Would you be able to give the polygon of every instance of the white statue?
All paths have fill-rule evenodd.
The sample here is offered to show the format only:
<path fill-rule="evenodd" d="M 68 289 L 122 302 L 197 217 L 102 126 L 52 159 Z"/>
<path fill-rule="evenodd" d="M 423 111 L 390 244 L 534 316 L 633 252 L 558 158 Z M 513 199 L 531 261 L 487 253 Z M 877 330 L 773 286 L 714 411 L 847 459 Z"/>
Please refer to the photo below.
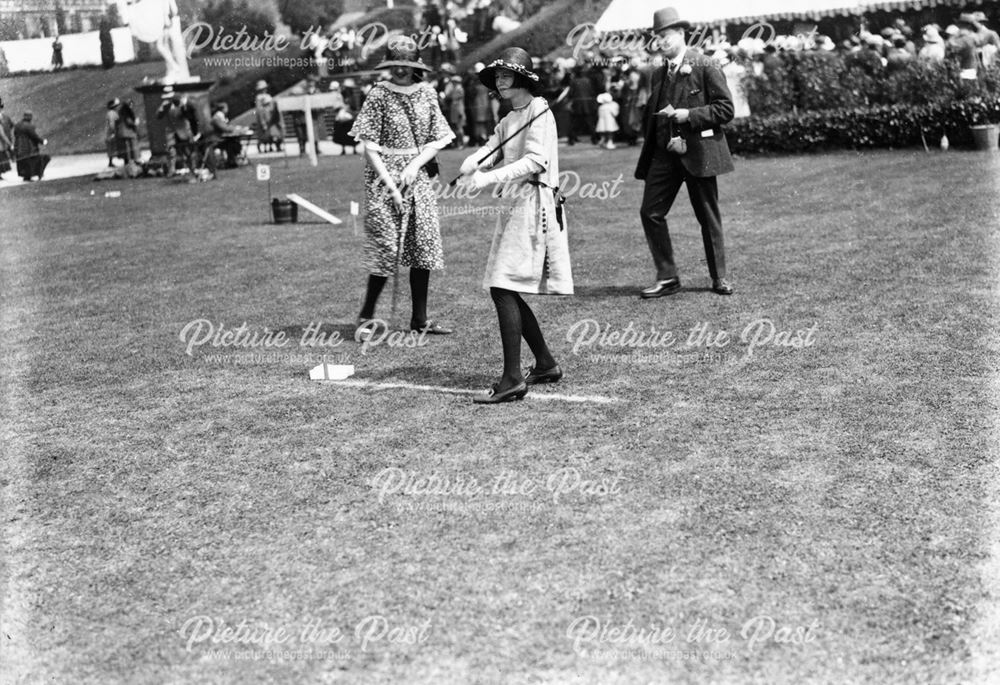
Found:
<path fill-rule="evenodd" d="M 135 38 L 143 42 L 154 43 L 166 63 L 166 73 L 161 82 L 168 84 L 193 80 L 188 70 L 187 59 L 176 0 L 127 0 L 127 10 L 125 15 L 128 19 L 131 31 Z"/>

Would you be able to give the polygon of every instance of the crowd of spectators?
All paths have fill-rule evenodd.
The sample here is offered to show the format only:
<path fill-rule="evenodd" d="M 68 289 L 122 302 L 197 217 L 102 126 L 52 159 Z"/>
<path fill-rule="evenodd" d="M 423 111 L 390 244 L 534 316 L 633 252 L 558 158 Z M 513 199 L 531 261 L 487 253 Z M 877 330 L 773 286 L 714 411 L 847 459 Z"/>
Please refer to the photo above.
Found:
<path fill-rule="evenodd" d="M 165 175 L 169 177 L 187 175 L 192 181 L 213 179 L 220 168 L 234 168 L 245 161 L 243 146 L 250 136 L 250 130 L 232 124 L 229 119 L 228 105 L 221 101 L 203 104 L 192 100 L 184 93 L 171 91 L 164 92 L 162 103 L 156 111 L 156 118 L 164 133 L 167 157 Z M 107 102 L 104 120 L 104 138 L 109 170 L 101 174 L 100 178 L 135 177 L 151 170 L 141 158 L 139 147 L 140 120 L 132 101 L 113 98 Z M 115 164 L 119 158 L 123 162 L 120 167 Z"/>
<path fill-rule="evenodd" d="M 465 46 L 482 44 L 497 35 L 514 30 L 529 16 L 543 6 L 540 0 L 469 0 L 441 2 L 437 0 L 416 0 L 410 25 L 414 26 L 423 61 L 436 68 L 445 63 L 453 64 L 461 60 Z M 365 35 L 358 32 L 365 27 L 345 26 L 323 33 L 310 33 L 305 40 L 305 46 L 318 66 L 318 76 L 355 71 L 365 63 Z"/>
<path fill-rule="evenodd" d="M 1000 36 L 987 26 L 987 17 L 981 12 L 959 14 L 953 23 L 943 28 L 935 23 L 915 29 L 900 18 L 878 32 L 864 28 L 838 45 L 830 37 L 814 33 L 810 35 L 779 35 L 768 41 L 757 38 L 745 38 L 732 45 L 719 34 L 703 39 L 697 46 L 700 51 L 716 60 L 725 75 L 733 96 L 736 118 L 747 117 L 752 113 L 745 91 L 747 77 L 762 77 L 781 68 L 793 53 L 840 54 L 871 63 L 873 70 L 888 74 L 914 63 L 954 63 L 960 79 L 974 81 L 982 76 L 982 70 L 1000 64 Z M 638 139 L 648 92 L 648 77 L 657 55 L 639 51 L 629 55 L 586 52 L 579 61 L 571 57 L 541 62 L 536 65 L 547 85 L 547 95 L 551 100 L 562 96 L 563 100 L 553 109 L 565 110 L 567 143 L 572 144 L 583 138 L 606 147 L 614 147 L 613 141 L 634 145 Z"/>
<path fill-rule="evenodd" d="M 976 80 L 984 69 L 1000 64 L 1000 37 L 982 12 L 961 13 L 945 28 L 933 23 L 915 28 L 901 19 L 875 32 L 865 27 L 838 45 L 830 37 L 818 34 L 774 36 L 770 41 L 747 37 L 732 45 L 717 33 L 695 46 L 718 62 L 731 88 L 737 119 L 752 114 L 743 88 L 747 77 L 762 77 L 782 66 L 792 52 L 853 55 L 891 73 L 915 63 L 939 64 L 953 62 L 961 79 Z M 535 61 L 534 69 L 542 78 L 542 93 L 549 100 L 570 146 L 583 139 L 611 150 L 618 144 L 637 145 L 648 94 L 648 77 L 657 55 L 640 52 L 628 55 L 588 52 L 579 60 L 569 57 Z M 500 16 L 516 21 L 538 8 L 517 0 L 472 0 L 443 3 L 425 0 L 417 6 L 417 24 L 425 35 L 446 37 L 423 55 L 435 68 L 433 75 L 442 110 L 456 135 L 453 147 L 482 145 L 505 113 L 505 104 L 492 96 L 477 77 L 484 64 L 478 63 L 461 75 L 452 65 L 459 60 L 461 45 L 470 37 L 480 40 L 496 27 L 490 22 Z M 211 119 L 201 123 L 190 104 L 180 95 L 165 101 L 158 116 L 166 118 L 171 174 L 181 165 L 193 169 L 205 162 L 205 154 L 219 155 L 225 166 L 235 165 L 239 153 L 238 132 L 229 123 L 225 104 L 213 105 Z M 344 151 L 356 152 L 355 143 L 347 134 L 375 77 L 347 77 L 327 82 L 334 106 L 312 112 L 316 142 L 331 139 Z M 137 162 L 138 119 L 132 102 L 108 101 L 105 136 L 110 167 L 119 156 L 127 166 Z M 280 112 L 264 81 L 257 83 L 252 129 L 260 152 L 281 150 L 285 133 Z M 305 111 L 291 115 L 300 154 L 306 152 Z M 306 80 L 306 91 L 317 92 L 320 74 Z M 350 31 L 339 34 L 342 44 L 352 48 Z"/>
<path fill-rule="evenodd" d="M 751 116 L 751 110 L 745 90 L 747 77 L 761 77 L 783 65 L 790 53 L 850 54 L 890 73 L 916 62 L 937 63 L 955 61 L 962 79 L 977 79 L 981 69 L 998 63 L 1000 36 L 987 26 L 987 17 L 981 11 L 959 14 L 952 23 L 944 27 L 934 24 L 914 27 L 901 19 L 875 32 L 864 27 L 839 45 L 826 35 L 778 35 L 767 41 L 747 37 L 732 45 L 716 31 L 696 46 L 719 63 L 733 95 L 736 118 Z M 467 0 L 463 2 L 418 1 L 413 18 L 418 34 L 425 37 L 421 50 L 424 60 L 435 68 L 442 109 L 456 133 L 456 146 L 481 143 L 504 114 L 502 103 L 490 98 L 476 76 L 481 64 L 460 75 L 452 65 L 461 60 L 461 50 L 468 40 L 477 44 L 515 26 L 541 6 L 528 0 Z M 584 139 L 611 149 L 617 142 L 635 146 L 641 135 L 641 124 L 648 95 L 648 76 L 656 56 L 639 51 L 628 55 L 590 52 L 577 59 L 536 60 L 535 69 L 543 77 L 543 93 L 551 101 L 570 145 Z M 357 48 L 350 30 L 343 30 L 336 41 L 348 50 Z M 343 65 L 344 71 L 352 65 L 349 59 L 329 63 Z"/>

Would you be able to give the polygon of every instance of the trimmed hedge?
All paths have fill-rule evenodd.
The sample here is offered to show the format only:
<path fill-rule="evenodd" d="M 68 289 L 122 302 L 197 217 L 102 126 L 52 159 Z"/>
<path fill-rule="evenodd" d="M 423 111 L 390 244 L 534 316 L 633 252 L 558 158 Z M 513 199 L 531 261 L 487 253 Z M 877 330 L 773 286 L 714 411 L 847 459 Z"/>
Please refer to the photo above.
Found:
<path fill-rule="evenodd" d="M 956 63 L 935 64 L 916 61 L 900 69 L 883 67 L 878 56 L 869 50 L 854 53 L 812 52 L 791 52 L 766 58 L 764 73 L 759 76 L 751 74 L 744 79 L 744 88 L 752 114 L 760 116 L 780 115 L 791 111 L 808 111 L 906 104 L 915 105 L 938 104 L 975 96 L 1000 95 L 1000 68 L 981 69 L 979 81 L 970 87 L 969 83 L 958 78 L 959 69 Z"/>
<path fill-rule="evenodd" d="M 899 148 L 927 145 L 932 147 L 938 145 L 942 135 L 947 135 L 951 145 L 972 146 L 970 124 L 1000 121 L 1000 97 L 977 97 L 940 104 L 912 105 L 889 105 L 864 108 L 842 108 L 735 120 L 726 127 L 726 136 L 732 151 L 740 153 L 799 153 L 830 149 Z"/>

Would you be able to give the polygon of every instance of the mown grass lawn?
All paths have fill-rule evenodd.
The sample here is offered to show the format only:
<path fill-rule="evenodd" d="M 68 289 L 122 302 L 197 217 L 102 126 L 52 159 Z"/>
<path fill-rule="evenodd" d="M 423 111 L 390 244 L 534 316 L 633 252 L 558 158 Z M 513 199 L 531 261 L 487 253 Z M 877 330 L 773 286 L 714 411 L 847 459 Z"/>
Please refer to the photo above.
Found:
<path fill-rule="evenodd" d="M 734 297 L 711 294 L 698 228 L 683 191 L 671 217 L 685 291 L 671 298 L 641 302 L 635 294 L 654 277 L 637 214 L 642 185 L 631 179 L 635 150 L 566 149 L 560 165 L 597 184 L 622 179 L 616 198 L 569 200 L 570 239 L 578 290 L 574 297 L 531 299 L 567 378 L 514 404 L 484 409 L 462 395 L 311 382 L 307 371 L 322 358 L 356 365 L 356 380 L 481 390 L 500 374 L 500 351 L 493 306 L 480 284 L 493 224 L 490 197 L 443 200 L 450 213 L 467 204 L 480 211 L 443 217 L 447 271 L 431 279 L 431 313 L 459 330 L 419 348 L 302 347 L 299 339 L 313 323 L 325 334 L 348 334 L 363 294 L 360 241 L 350 225 L 269 223 L 266 187 L 246 168 L 196 186 L 156 178 L 102 185 L 80 179 L 2 190 L 3 528 L 0 682 L 321 682 L 507 683 L 984 682 L 982 628 L 998 603 L 988 579 L 996 453 L 998 159 L 984 154 L 896 152 L 746 160 L 720 182 Z M 316 170 L 297 160 L 274 164 L 274 193 L 295 192 L 347 219 L 349 201 L 362 199 L 360 157 L 326 157 Z M 217 328 L 282 331 L 292 342 L 283 348 L 185 347 L 180 331 L 201 318 Z M 630 326 L 676 342 L 655 350 L 580 342 L 582 326 L 622 332 Z M 748 342 L 768 321 L 798 347 Z M 708 334 L 717 345 L 688 344 L 692 329 Z M 441 166 L 449 179 L 461 157 L 449 151 Z M 569 402 L 553 394 L 611 401 Z M 389 287 L 378 313 L 388 315 Z"/>

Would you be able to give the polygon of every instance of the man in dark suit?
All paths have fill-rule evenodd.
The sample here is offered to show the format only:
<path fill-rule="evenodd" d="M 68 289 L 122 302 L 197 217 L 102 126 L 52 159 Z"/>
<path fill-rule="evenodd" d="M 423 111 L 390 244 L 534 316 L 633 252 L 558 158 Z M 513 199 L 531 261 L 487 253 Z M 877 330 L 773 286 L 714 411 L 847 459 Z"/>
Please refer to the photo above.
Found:
<path fill-rule="evenodd" d="M 717 175 L 733 171 L 733 166 L 728 146 L 721 126 L 733 119 L 734 107 L 723 73 L 713 61 L 685 44 L 685 32 L 691 24 L 680 19 L 674 7 L 655 12 L 653 28 L 667 61 L 652 73 L 650 96 L 644 127 L 645 138 L 635 173 L 635 178 L 646 181 L 640 216 L 657 272 L 655 285 L 640 292 L 643 299 L 675 294 L 680 288 L 666 217 L 682 184 L 686 184 L 692 205 L 701 228 L 713 291 L 721 295 L 731 295 L 734 290 L 727 280 L 722 224 L 718 203 Z"/>

